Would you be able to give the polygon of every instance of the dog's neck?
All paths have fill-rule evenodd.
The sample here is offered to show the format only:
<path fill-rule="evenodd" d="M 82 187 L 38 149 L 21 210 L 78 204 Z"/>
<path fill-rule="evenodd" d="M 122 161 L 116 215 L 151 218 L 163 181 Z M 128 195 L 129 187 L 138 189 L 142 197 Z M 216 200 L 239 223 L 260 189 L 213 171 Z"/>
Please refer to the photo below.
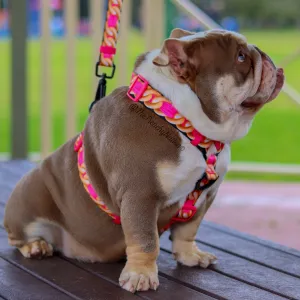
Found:
<path fill-rule="evenodd" d="M 148 53 L 145 58 L 137 67 L 135 71 L 149 81 L 152 87 L 156 89 L 172 102 L 176 109 L 191 122 L 196 129 L 204 135 L 208 137 L 209 139 L 221 141 L 225 143 L 229 143 L 244 136 L 248 132 L 251 122 L 243 122 L 237 113 L 233 113 L 231 118 L 223 124 L 218 124 L 210 120 L 203 110 L 199 99 L 187 84 L 179 83 L 172 75 L 167 67 L 164 68 L 156 66 L 152 63 L 153 58 L 159 53 L 159 50 L 154 50 Z"/>

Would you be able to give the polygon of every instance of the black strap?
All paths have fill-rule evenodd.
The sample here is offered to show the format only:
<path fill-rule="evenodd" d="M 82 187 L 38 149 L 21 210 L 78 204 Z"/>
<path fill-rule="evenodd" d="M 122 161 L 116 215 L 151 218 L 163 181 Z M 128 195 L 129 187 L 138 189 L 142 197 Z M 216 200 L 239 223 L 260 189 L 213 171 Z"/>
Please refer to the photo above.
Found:
<path fill-rule="evenodd" d="M 99 80 L 97 89 L 96 94 L 94 101 L 90 104 L 89 108 L 89 112 L 91 112 L 92 109 L 95 104 L 104 97 L 105 97 L 106 93 L 106 78 L 105 74 L 99 78 L 101 79 Z"/>

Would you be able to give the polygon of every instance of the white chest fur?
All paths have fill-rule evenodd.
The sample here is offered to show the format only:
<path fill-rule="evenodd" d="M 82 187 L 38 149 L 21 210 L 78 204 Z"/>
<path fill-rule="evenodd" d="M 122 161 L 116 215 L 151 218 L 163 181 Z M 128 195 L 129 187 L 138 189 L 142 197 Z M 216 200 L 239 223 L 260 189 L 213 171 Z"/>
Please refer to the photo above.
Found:
<path fill-rule="evenodd" d="M 228 124 L 216 124 L 209 119 L 202 109 L 201 104 L 196 94 L 190 88 L 187 84 L 182 84 L 176 81 L 168 70 L 155 66 L 152 62 L 153 58 L 159 53 L 159 50 L 154 50 L 148 54 L 146 58 L 136 70 L 136 72 L 148 80 L 152 87 L 156 89 L 160 92 L 167 98 L 171 100 L 173 104 L 180 113 L 187 118 L 200 133 L 211 139 L 222 141 L 228 141 L 235 134 L 236 128 L 232 126 L 231 122 Z M 194 188 L 196 183 L 201 177 L 206 169 L 206 163 L 201 153 L 195 146 L 191 145 L 189 140 L 182 134 L 182 145 L 185 149 L 181 151 L 179 162 L 175 163 L 166 161 L 160 162 L 157 166 L 157 176 L 163 190 L 168 195 L 167 206 L 177 203 L 183 204 L 187 196 Z M 230 148 L 228 144 L 219 155 L 216 170 L 220 177 L 215 183 L 202 194 L 200 198 L 205 198 L 206 193 L 212 189 L 216 189 L 222 181 L 227 170 L 230 159 Z M 213 154 L 216 150 L 213 146 L 207 154 Z M 197 206 L 201 204 L 202 199 L 198 199 Z M 237 126 L 238 130 L 243 126 Z"/>
<path fill-rule="evenodd" d="M 165 205 L 165 207 L 178 203 L 182 206 L 187 196 L 194 188 L 196 183 L 203 175 L 206 169 L 206 163 L 201 152 L 194 146 L 190 142 L 185 136 L 182 135 L 182 150 L 180 154 L 179 164 L 174 164 L 166 162 L 160 163 L 157 167 L 157 172 L 159 180 L 164 191 L 168 195 L 168 199 Z M 219 179 L 201 195 L 196 204 L 197 208 L 202 202 L 202 198 L 204 198 L 207 192 L 212 189 L 218 188 L 224 177 L 227 171 L 230 159 L 230 147 L 227 144 L 219 155 L 216 167 L 216 171 L 219 175 Z M 208 153 L 208 155 L 215 152 L 216 148 L 212 146 Z"/>

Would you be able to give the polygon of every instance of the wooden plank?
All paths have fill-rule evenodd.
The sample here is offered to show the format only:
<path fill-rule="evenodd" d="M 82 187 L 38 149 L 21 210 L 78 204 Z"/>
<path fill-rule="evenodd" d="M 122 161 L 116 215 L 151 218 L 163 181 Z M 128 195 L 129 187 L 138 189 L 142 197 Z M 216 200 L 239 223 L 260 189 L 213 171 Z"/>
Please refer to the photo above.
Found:
<path fill-rule="evenodd" d="M 258 300 L 264 299 L 265 300 L 269 300 L 286 299 L 286 298 L 276 295 L 240 281 L 223 275 L 210 269 L 191 268 L 180 265 L 172 258 L 171 254 L 164 251 L 161 251 L 158 261 L 160 275 L 164 276 L 188 287 L 220 299 L 229 299 Z"/>
<path fill-rule="evenodd" d="M 10 17 L 11 35 L 12 39 L 11 56 L 12 57 L 11 66 L 12 81 L 11 88 L 12 102 L 11 117 L 11 154 L 13 159 L 22 159 L 27 157 L 27 81 L 27 76 L 26 72 L 27 64 L 27 48 L 26 44 L 27 28 L 27 1 L 11 0 L 10 2 L 11 6 Z"/>
<path fill-rule="evenodd" d="M 10 184 L 9 180 L 4 177 L 8 174 L 10 174 L 16 178 L 14 181 L 17 181 L 35 166 L 35 164 L 30 163 L 26 161 L 11 161 L 7 162 L 0 162 L 0 173 L 3 178 L 3 182 L 2 180 L 3 185 L 6 184 Z"/>
<path fill-rule="evenodd" d="M 50 152 L 52 148 L 51 129 L 51 108 L 50 104 L 51 98 L 50 61 L 51 43 L 50 20 L 50 13 L 51 13 L 49 1 L 41 1 L 41 66 L 41 97 L 40 95 L 41 103 L 41 154 L 42 158 L 46 157 Z"/>
<path fill-rule="evenodd" d="M 87 300 L 85 299 L 94 300 L 99 299 L 99 295 L 103 299 L 122 299 L 126 300 L 133 299 L 137 299 L 138 297 L 120 288 L 109 282 L 75 266 L 67 261 L 56 256 L 47 259 L 39 260 L 24 259 L 18 251 L 8 246 L 6 239 L 0 238 L 0 256 L 8 262 L 27 272 L 46 283 L 59 290 L 63 291 L 70 296 L 71 296 L 77 299 Z"/>
<path fill-rule="evenodd" d="M 210 300 L 215 299 L 202 293 L 181 285 L 166 278 L 159 276 L 160 285 L 157 291 L 150 291 L 138 293 L 139 297 L 156 300 L 161 299 L 170 299 L 174 300 L 191 299 Z M 113 283 L 117 286 L 119 286 L 118 279 L 122 270 L 124 263 L 105 264 L 98 263 L 92 264 L 86 264 L 74 261 L 71 261 L 72 263 L 89 272 L 107 280 Z"/>
<path fill-rule="evenodd" d="M 267 240 L 248 234 L 243 233 L 236 230 L 219 224 L 206 221 L 203 221 L 202 226 L 209 227 L 221 232 L 229 234 L 247 240 L 263 245 L 267 247 L 285 252 L 296 256 L 300 258 L 300 251 L 296 249 Z"/>
<path fill-rule="evenodd" d="M 25 300 L 23 299 L 38 300 L 42 299 L 45 300 L 62 300 L 75 299 L 71 297 L 39 280 L 31 275 L 11 264 L 4 260 L 5 259 L 0 258 L 0 291 L 2 298 L 0 296 L 0 299 L 15 300 Z"/>
<path fill-rule="evenodd" d="M 119 41 L 117 46 L 118 56 L 118 61 L 117 70 L 118 78 L 117 76 L 118 82 L 118 86 L 128 85 L 130 80 L 127 75 L 128 73 L 128 68 L 132 69 L 134 66 L 129 66 L 128 61 L 129 61 L 128 52 L 129 33 L 131 28 L 131 19 L 132 5 L 132 1 L 124 1 L 122 8 L 120 28 L 120 34 Z"/>
<path fill-rule="evenodd" d="M 284 297 L 291 299 L 300 299 L 300 279 L 282 273 L 258 264 L 227 253 L 200 243 L 198 243 L 199 249 L 215 254 L 218 258 L 218 263 L 210 268 L 224 275 L 238 280 Z M 171 251 L 171 242 L 168 237 L 168 234 L 164 234 L 161 239 L 162 250 Z"/>
<path fill-rule="evenodd" d="M 154 47 L 157 48 L 161 48 L 162 46 L 163 41 L 165 38 L 165 31 L 166 23 L 165 25 L 166 11 L 166 5 L 165 1 L 157 0 L 154 6 L 155 8 L 155 24 L 153 29 L 155 34 L 155 40 Z"/>
<path fill-rule="evenodd" d="M 153 2 L 157 0 L 147 1 L 149 0 L 144 0 L 142 4 L 142 13 L 143 29 L 144 35 L 146 39 L 146 51 L 148 51 L 154 49 L 156 45 L 152 44 L 155 40 L 155 30 L 157 30 L 158 29 L 154 29 L 155 25 L 156 24 L 152 21 L 155 20 L 155 15 L 156 11 L 155 6 Z"/>
<path fill-rule="evenodd" d="M 161 48 L 165 33 L 165 5 L 164 1 L 158 0 L 151 0 L 153 1 L 144 0 L 142 4 L 143 5 L 142 10 L 143 29 L 146 40 L 146 51 L 148 51 L 157 48 Z"/>
<path fill-rule="evenodd" d="M 262 244 L 252 242 L 252 241 L 228 234 L 224 232 L 216 230 L 207 226 L 201 226 L 197 236 L 198 241 L 231 254 L 241 257 L 287 274 L 300 278 L 300 259 L 295 255 L 284 252 L 279 250 L 273 249 Z"/>
<path fill-rule="evenodd" d="M 104 0 L 90 0 L 91 12 L 91 19 L 92 41 L 92 66 L 91 70 L 95 69 L 96 62 L 98 61 L 99 57 L 99 48 L 101 44 L 103 34 L 104 20 L 105 15 L 104 10 Z M 93 94 L 90 96 L 93 97 L 96 92 L 96 90 L 98 82 L 98 78 L 95 76 L 93 81 L 92 84 L 92 88 Z"/>
<path fill-rule="evenodd" d="M 78 21 L 77 1 L 71 0 L 65 0 L 65 11 L 66 33 L 66 39 L 67 49 L 66 47 L 67 55 L 67 89 L 66 112 L 66 140 L 71 139 L 75 135 L 76 131 L 76 105 L 75 107 L 76 99 L 76 73 L 75 66 L 76 62 L 75 55 L 76 41 Z"/>

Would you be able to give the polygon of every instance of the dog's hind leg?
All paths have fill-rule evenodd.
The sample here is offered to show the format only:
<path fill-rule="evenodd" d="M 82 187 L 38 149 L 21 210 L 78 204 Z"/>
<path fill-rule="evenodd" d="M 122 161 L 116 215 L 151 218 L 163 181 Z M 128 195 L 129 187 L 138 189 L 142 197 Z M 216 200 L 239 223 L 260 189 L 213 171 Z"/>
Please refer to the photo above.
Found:
<path fill-rule="evenodd" d="M 23 256 L 30 258 L 40 258 L 52 255 L 55 244 L 59 238 L 58 229 L 53 225 L 59 217 L 59 212 L 49 192 L 45 186 L 38 169 L 34 169 L 20 180 L 10 197 L 6 205 L 4 221 L 4 226 L 8 234 L 8 240 L 10 245 L 19 249 Z"/>

